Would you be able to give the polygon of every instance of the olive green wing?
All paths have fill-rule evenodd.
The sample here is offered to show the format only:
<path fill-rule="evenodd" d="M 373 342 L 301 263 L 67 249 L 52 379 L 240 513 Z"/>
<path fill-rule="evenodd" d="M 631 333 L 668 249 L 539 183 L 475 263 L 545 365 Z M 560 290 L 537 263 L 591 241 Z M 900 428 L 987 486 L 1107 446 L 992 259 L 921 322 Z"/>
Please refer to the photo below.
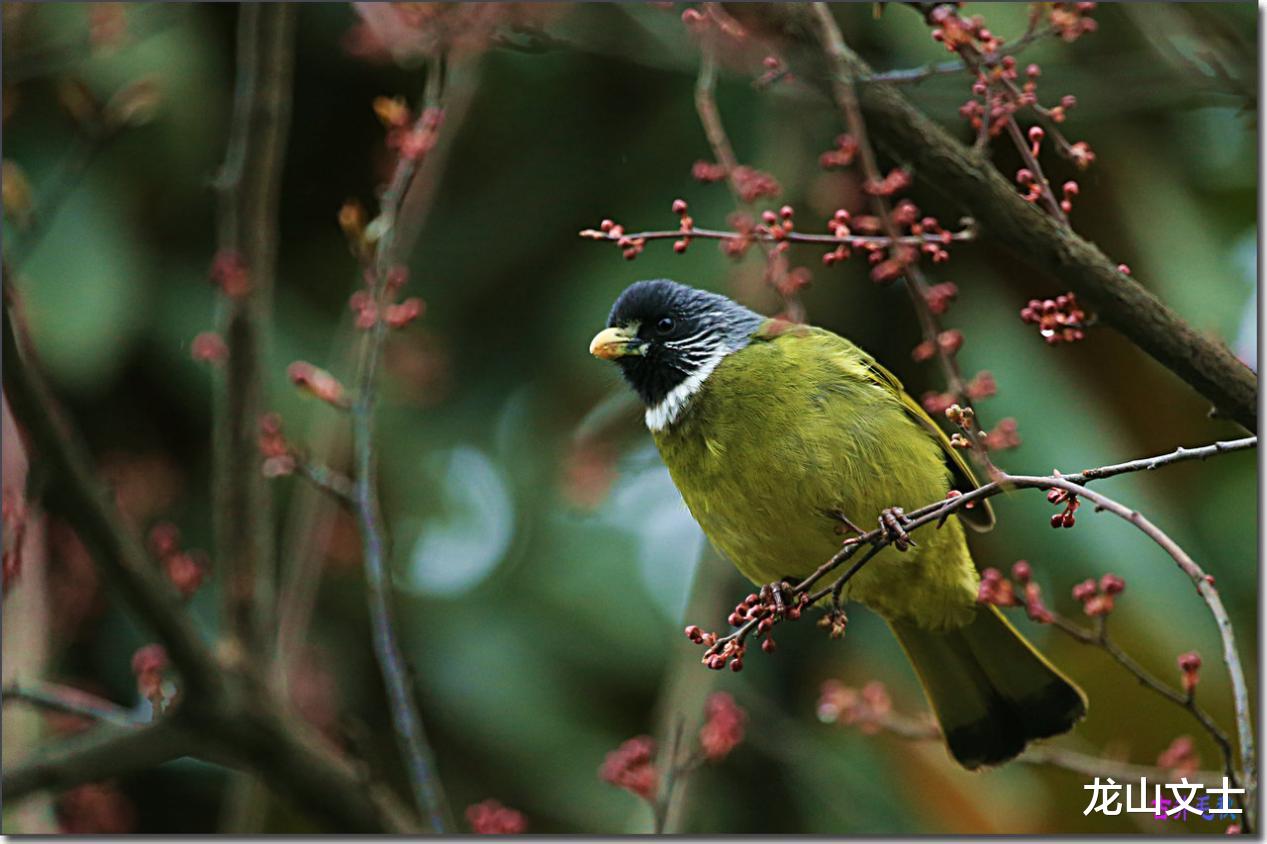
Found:
<path fill-rule="evenodd" d="M 910 418 L 926 429 L 941 447 L 947 458 L 947 462 L 951 470 L 955 489 L 967 493 L 981 485 L 960 451 L 952 447 L 949 437 L 919 404 L 907 393 L 899 380 L 889 371 L 868 354 L 862 352 L 862 360 L 869 374 L 877 384 L 895 395 Z M 982 499 L 970 509 L 960 509 L 958 514 L 961 520 L 978 531 L 987 531 L 994 527 L 995 519 L 988 501 Z"/>
<path fill-rule="evenodd" d="M 899 380 L 870 355 L 845 338 L 823 329 L 774 318 L 766 320 L 753 336 L 754 340 L 771 341 L 785 335 L 808 337 L 815 336 L 826 340 L 829 346 L 848 350 L 850 358 L 856 361 L 865 377 L 869 377 L 878 386 L 894 395 L 910 418 L 926 431 L 940 445 L 952 474 L 954 488 L 962 492 L 968 492 L 980 486 L 972 470 L 959 451 L 953 448 L 947 435 L 918 403 L 907 393 Z M 975 530 L 984 532 L 994 527 L 995 519 L 988 501 L 981 500 L 971 509 L 964 508 L 958 511 L 959 518 Z"/>

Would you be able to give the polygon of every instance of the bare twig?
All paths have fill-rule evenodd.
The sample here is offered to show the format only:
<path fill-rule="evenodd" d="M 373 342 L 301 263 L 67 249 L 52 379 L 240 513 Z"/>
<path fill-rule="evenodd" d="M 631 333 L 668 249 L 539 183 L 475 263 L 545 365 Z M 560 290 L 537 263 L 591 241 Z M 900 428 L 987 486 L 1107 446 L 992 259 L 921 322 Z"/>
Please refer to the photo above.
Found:
<path fill-rule="evenodd" d="M 99 721 L 121 726 L 132 726 L 138 723 L 126 709 L 83 690 L 46 681 L 32 684 L 12 683 L 3 688 L 3 700 L 25 703 L 40 709 L 76 716 L 93 721 Z"/>
<path fill-rule="evenodd" d="M 302 459 L 296 461 L 295 468 L 297 473 L 309 481 L 315 486 L 331 495 L 343 505 L 351 507 L 356 505 L 355 484 L 353 480 L 325 465 Z"/>
<path fill-rule="evenodd" d="M 351 411 L 354 446 L 356 508 L 361 530 L 374 646 L 386 689 L 397 738 L 410 778 L 418 806 L 432 832 L 441 833 L 452 828 L 444 795 L 421 720 L 406 665 L 397 640 L 391 605 L 391 586 L 387 558 L 387 537 L 377 493 L 377 461 L 374 437 L 374 416 L 379 366 L 388 328 L 381 318 L 365 334 L 357 380 L 357 395 Z M 395 250 L 401 203 L 418 170 L 416 158 L 400 156 L 389 185 L 382 195 L 379 217 L 383 224 L 376 243 L 371 294 L 380 311 L 388 291 L 388 278 L 399 257 Z M 420 111 L 418 130 L 422 130 L 441 107 L 443 60 L 437 57 L 429 60 L 424 106 Z"/>
<path fill-rule="evenodd" d="M 240 6 L 238 29 L 238 63 L 233 119 L 226 160 L 215 182 L 220 197 L 217 261 L 240 261 L 246 276 L 245 290 L 224 289 L 220 329 L 229 353 L 216 397 L 215 444 L 216 547 L 224 575 L 225 616 L 241 650 L 257 652 L 265 646 L 265 632 L 271 628 L 275 570 L 271 492 L 260 470 L 255 444 L 258 421 L 263 411 L 263 389 L 268 350 L 266 337 L 277 251 L 277 206 L 290 110 L 295 11 L 292 6 L 251 3 Z"/>

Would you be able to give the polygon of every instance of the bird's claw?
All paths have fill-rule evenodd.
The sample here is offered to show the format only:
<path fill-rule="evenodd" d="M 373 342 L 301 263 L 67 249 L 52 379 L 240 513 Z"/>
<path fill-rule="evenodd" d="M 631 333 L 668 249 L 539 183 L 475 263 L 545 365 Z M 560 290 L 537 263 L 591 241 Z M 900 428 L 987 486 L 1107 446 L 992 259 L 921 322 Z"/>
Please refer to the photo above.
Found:
<path fill-rule="evenodd" d="M 777 615 L 781 617 L 786 615 L 786 611 L 789 604 L 789 598 L 788 591 L 792 586 L 787 580 L 782 580 L 763 585 L 760 591 L 760 597 L 766 604 L 773 603 Z"/>
<path fill-rule="evenodd" d="M 851 521 L 842 510 L 838 509 L 825 511 L 826 515 L 838 523 L 834 529 L 835 534 L 842 536 L 848 534 L 861 535 L 865 532 Z"/>
<path fill-rule="evenodd" d="M 886 541 L 890 543 L 900 551 L 904 551 L 917 543 L 910 537 L 905 528 L 908 520 L 901 507 L 892 507 L 883 510 L 879 518 L 880 528 Z"/>

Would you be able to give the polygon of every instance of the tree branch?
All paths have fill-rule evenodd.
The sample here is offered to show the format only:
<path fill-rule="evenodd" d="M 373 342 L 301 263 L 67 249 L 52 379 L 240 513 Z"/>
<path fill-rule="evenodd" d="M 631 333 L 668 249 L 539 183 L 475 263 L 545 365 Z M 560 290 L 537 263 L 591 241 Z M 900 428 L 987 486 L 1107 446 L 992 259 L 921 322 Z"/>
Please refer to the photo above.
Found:
<path fill-rule="evenodd" d="M 1211 577 L 1206 574 L 1179 545 L 1139 513 L 1085 486 L 1089 480 L 1168 465 L 1256 447 L 1256 436 L 1192 449 L 1181 448 L 1166 455 L 1093 469 L 1073 475 L 1026 476 L 997 472 L 995 479 L 971 491 L 924 506 L 907 514 L 902 526 L 907 533 L 931 523 L 939 524 L 967 505 L 1013 489 L 1063 490 L 1093 503 L 1097 510 L 1108 511 L 1138 528 L 1165 551 L 1194 584 L 1217 624 L 1233 696 L 1246 809 L 1246 825 L 1254 824 L 1253 808 L 1256 804 L 1256 760 L 1247 686 L 1231 623 Z M 795 606 L 812 605 L 830 596 L 838 599 L 845 585 L 880 549 L 892 543 L 894 535 L 880 528 L 845 540 L 840 551 L 786 593 L 800 602 Z M 719 656 L 728 659 L 742 653 L 745 642 L 770 615 L 754 615 L 726 636 L 691 637 L 707 645 L 705 660 Z M 852 558 L 866 544 L 871 549 L 829 586 L 813 592 L 815 585 Z"/>
<path fill-rule="evenodd" d="M 1089 776 L 1112 777 L 1123 782 L 1136 782 L 1142 778 L 1157 781 L 1169 778 L 1170 772 L 1155 766 L 1141 765 L 1093 755 L 1045 744 L 1036 744 L 1027 748 L 1015 761 L 1023 764 L 1060 768 Z M 928 720 L 888 711 L 875 717 L 868 717 L 859 722 L 910 741 L 936 741 L 941 739 L 941 733 L 936 724 Z M 1206 785 L 1221 784 L 1221 775 L 1213 771 L 1197 771 L 1187 776 Z"/>
<path fill-rule="evenodd" d="M 225 616 L 240 648 L 257 652 L 268 644 L 265 632 L 271 628 L 275 567 L 271 490 L 261 473 L 255 444 L 258 421 L 263 411 L 264 372 L 268 355 L 266 332 L 270 311 L 277 250 L 277 206 L 289 120 L 293 61 L 294 8 L 289 4 L 241 4 L 238 25 L 237 77 L 231 134 L 224 164 L 216 180 L 219 202 L 217 265 L 230 262 L 246 275 L 243 290 L 224 283 L 220 329 L 229 353 L 216 395 L 214 480 L 217 548 L 224 577 Z"/>
<path fill-rule="evenodd" d="M 3 318 L 3 386 L 17 420 L 24 426 L 36 456 L 46 464 L 56 494 L 45 495 L 45 507 L 62 513 L 87 545 L 95 551 L 95 557 L 134 612 L 157 633 L 184 682 L 183 697 L 188 700 L 215 694 L 220 689 L 219 666 L 195 627 L 174 589 L 161 575 L 139 541 L 122 520 L 112 494 L 96 476 L 86 447 L 61 419 L 48 386 L 25 359 L 15 334 L 11 281 L 6 270 Z"/>
<path fill-rule="evenodd" d="M 131 726 L 137 723 L 127 710 L 111 702 L 79 689 L 48 682 L 29 685 L 12 682 L 3 688 L 3 700 L 25 703 L 40 709 L 79 717 L 93 721 L 100 721 L 120 726 Z"/>
<path fill-rule="evenodd" d="M 1143 685 L 1162 697 L 1189 711 L 1218 746 L 1223 757 L 1225 773 L 1233 785 L 1239 786 L 1239 778 L 1235 769 L 1235 755 L 1232 744 L 1226 733 L 1218 726 L 1205 710 L 1196 703 L 1195 695 L 1186 695 L 1160 680 L 1144 668 L 1109 637 L 1107 631 L 1107 616 L 1099 616 L 1100 625 L 1098 631 L 1090 631 L 1056 613 L 1051 613 L 1051 624 L 1078 642 L 1101 649 Z"/>
<path fill-rule="evenodd" d="M 433 833 L 442 833 L 452 828 L 444 795 L 418 710 L 407 667 L 396 636 L 391 600 L 391 581 L 387 557 L 387 538 L 377 491 L 377 459 L 374 436 L 374 417 L 380 364 L 388 327 L 380 316 L 365 333 L 358 370 L 356 399 L 351 409 L 354 456 L 356 509 L 361 532 L 374 647 L 387 692 L 397 738 L 418 806 Z M 407 230 L 413 222 L 399 218 L 400 207 L 418 171 L 418 158 L 401 155 L 381 199 L 370 295 L 381 315 L 389 290 L 389 279 L 399 260 L 395 245 L 402 226 Z M 428 62 L 426 90 L 415 131 L 425 132 L 440 112 L 444 60 L 434 57 Z"/>
<path fill-rule="evenodd" d="M 972 152 L 912 105 L 894 85 L 878 82 L 858 88 L 859 104 L 874 138 L 899 159 L 909 163 L 922 179 L 963 204 L 990 234 L 1021 260 L 1062 280 L 1099 312 L 1103 320 L 1211 401 L 1218 413 L 1254 431 L 1257 426 L 1257 377 L 1224 346 L 1200 334 L 1130 276 L 1125 275 L 1097 248 L 1018 195 L 1013 185 L 985 158 Z M 790 4 L 763 4 L 759 10 L 765 24 L 800 46 L 812 48 L 799 58 L 811 66 L 819 63 L 814 51 L 824 58 L 833 82 L 873 77 L 870 67 L 845 45 L 833 20 L 834 37 L 822 42 L 806 8 Z M 808 80 L 820 75 L 811 70 L 797 74 Z"/>
<path fill-rule="evenodd" d="M 4 770 L 1 787 L 7 800 L 15 800 L 38 790 L 64 790 L 81 784 L 124 775 L 149 768 L 190 754 L 196 747 L 195 739 L 169 719 L 163 719 L 141 727 L 104 726 L 82 736 L 78 736 L 42 753 L 39 757 L 15 768 Z"/>

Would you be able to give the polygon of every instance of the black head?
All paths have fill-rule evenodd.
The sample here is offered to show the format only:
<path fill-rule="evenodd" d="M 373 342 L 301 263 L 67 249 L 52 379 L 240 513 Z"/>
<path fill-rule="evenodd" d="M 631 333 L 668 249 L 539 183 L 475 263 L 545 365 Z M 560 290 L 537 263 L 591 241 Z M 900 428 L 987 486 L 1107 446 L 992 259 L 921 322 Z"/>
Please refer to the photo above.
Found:
<path fill-rule="evenodd" d="M 678 390 L 680 396 L 670 409 L 669 422 L 676 413 L 676 406 L 684 402 L 723 357 L 746 346 L 765 318 L 721 295 L 693 288 L 668 280 L 639 281 L 626 289 L 615 302 L 608 319 L 608 329 L 594 338 L 590 351 L 599 357 L 617 362 L 627 380 L 649 409 L 659 408 Z"/>

